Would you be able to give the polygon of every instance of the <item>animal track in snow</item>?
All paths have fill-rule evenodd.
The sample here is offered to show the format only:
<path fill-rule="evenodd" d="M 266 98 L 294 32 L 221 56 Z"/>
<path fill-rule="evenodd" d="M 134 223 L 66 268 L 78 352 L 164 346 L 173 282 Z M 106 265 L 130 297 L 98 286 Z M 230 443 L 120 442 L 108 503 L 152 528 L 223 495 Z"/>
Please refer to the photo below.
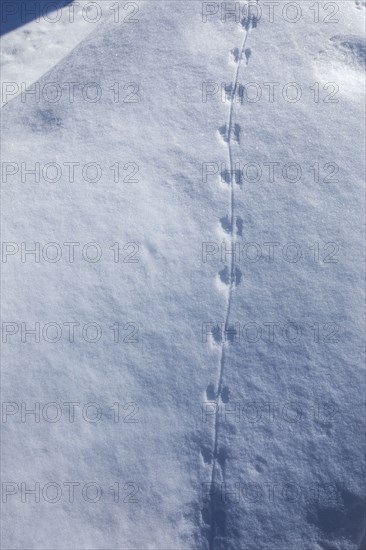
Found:
<path fill-rule="evenodd" d="M 27 123 L 31 129 L 35 133 L 50 133 L 61 128 L 63 124 L 62 123 L 62 119 L 51 109 L 43 109 L 37 108 L 31 118 Z"/>
<path fill-rule="evenodd" d="M 234 181 L 239 185 L 243 184 L 242 183 L 243 177 L 242 171 L 238 169 L 236 169 L 233 171 L 226 169 L 225 169 L 221 172 L 221 176 L 222 180 L 231 185 Z"/>
<path fill-rule="evenodd" d="M 207 464 L 211 464 L 212 458 L 212 450 L 207 447 L 201 447 L 201 455 L 204 463 Z"/>
<path fill-rule="evenodd" d="M 235 123 L 233 129 L 233 136 L 236 142 L 239 143 L 240 143 L 240 139 L 241 127 L 239 124 Z"/>
<path fill-rule="evenodd" d="M 243 219 L 235 217 L 235 183 L 242 185 L 242 175 L 240 170 L 236 170 L 233 161 L 233 144 L 240 144 L 241 132 L 241 126 L 233 121 L 235 104 L 243 101 L 245 91 L 243 86 L 238 83 L 241 60 L 245 57 L 247 65 L 251 54 L 251 49 L 246 47 L 249 31 L 257 26 L 257 19 L 253 17 L 246 17 L 241 22 L 244 32 L 241 48 L 234 48 L 230 52 L 236 65 L 236 69 L 234 83 L 224 87 L 226 98 L 230 99 L 230 105 L 227 123 L 219 127 L 218 132 L 228 149 L 229 169 L 224 169 L 221 174 L 221 179 L 229 185 L 230 193 L 230 213 L 220 218 L 221 227 L 229 237 L 231 246 L 234 247 L 237 237 L 243 235 Z M 226 289 L 227 302 L 224 325 L 225 329 L 225 338 L 220 330 L 220 343 L 221 351 L 217 385 L 209 384 L 206 391 L 207 397 L 213 400 L 218 404 L 229 402 L 230 392 L 228 387 L 223 385 L 224 371 L 227 345 L 236 340 L 236 328 L 229 325 L 231 302 L 235 289 L 241 282 L 242 272 L 235 264 L 235 255 L 231 254 L 230 267 L 226 266 L 217 274 L 217 283 L 220 290 Z M 226 513 L 225 504 L 215 491 L 211 491 L 209 496 L 201 511 L 202 520 L 209 527 L 208 538 L 208 550 L 215 550 L 218 541 L 221 549 L 225 547 L 226 529 Z M 214 488 L 218 478 L 222 483 L 225 479 L 225 467 L 228 455 L 227 448 L 219 446 L 220 410 L 218 405 L 215 414 L 210 486 Z"/>
<path fill-rule="evenodd" d="M 220 220 L 221 226 L 225 233 L 227 234 L 231 234 L 232 230 L 231 222 L 230 221 L 227 215 L 219 219 Z M 243 235 L 243 222 L 242 218 L 238 217 L 236 219 L 236 233 L 239 237 Z"/>
<path fill-rule="evenodd" d="M 213 340 L 216 344 L 220 344 L 222 341 L 222 333 L 221 329 L 219 325 L 215 325 L 217 326 L 212 327 L 210 333 Z"/>
<path fill-rule="evenodd" d="M 227 143 L 229 139 L 228 134 L 227 126 L 225 125 L 224 125 L 220 127 L 218 131 L 224 141 Z"/>
<path fill-rule="evenodd" d="M 221 393 L 221 399 L 223 403 L 228 403 L 229 401 L 230 391 L 228 387 L 226 386 L 224 386 Z"/>
<path fill-rule="evenodd" d="M 225 124 L 219 128 L 219 133 L 224 141 L 226 142 L 224 143 L 230 143 L 233 139 L 238 143 L 240 143 L 240 138 L 241 128 L 239 124 L 235 123 L 234 125 L 229 126 Z"/>
<path fill-rule="evenodd" d="M 207 386 L 206 393 L 207 399 L 211 401 L 216 399 L 215 391 L 215 387 L 213 383 L 211 383 Z"/>
<path fill-rule="evenodd" d="M 268 465 L 267 461 L 263 458 L 260 456 L 256 456 L 256 462 L 254 466 L 257 472 L 262 473 Z"/>
<path fill-rule="evenodd" d="M 230 285 L 231 281 L 230 272 L 227 266 L 225 266 L 225 268 L 219 272 L 219 275 L 221 282 L 228 286 Z"/>
<path fill-rule="evenodd" d="M 217 452 L 215 457 L 221 468 L 222 469 L 224 469 L 226 464 L 226 462 L 228 455 L 227 447 L 223 446 Z"/>
<path fill-rule="evenodd" d="M 244 235 L 243 234 L 243 220 L 239 217 L 237 217 L 236 220 L 237 234 L 240 236 Z"/>
<path fill-rule="evenodd" d="M 257 27 L 258 22 L 258 18 L 255 16 L 246 16 L 242 18 L 241 23 L 242 27 L 247 31 L 248 31 Z"/>
<path fill-rule="evenodd" d="M 366 0 L 355 0 L 355 4 L 357 9 L 361 10 L 362 8 L 366 8 Z"/>
<path fill-rule="evenodd" d="M 225 83 L 223 89 L 225 93 L 225 96 L 227 100 L 236 101 L 242 104 L 243 104 L 245 95 L 245 88 L 242 84 L 238 84 L 235 86 L 231 83 L 227 84 Z"/>
<path fill-rule="evenodd" d="M 231 53 L 233 58 L 236 64 L 237 62 L 238 64 L 240 53 L 239 48 L 236 48 L 232 49 L 230 53 Z"/>
<path fill-rule="evenodd" d="M 237 335 L 237 330 L 234 325 L 230 325 L 230 324 L 225 327 L 225 338 L 227 342 L 231 343 L 235 342 Z M 221 398 L 224 403 L 223 395 L 221 392 Z"/>
<path fill-rule="evenodd" d="M 363 36 L 351 35 L 335 35 L 329 39 L 327 47 L 318 51 L 318 55 L 313 58 L 324 68 L 332 68 L 336 70 L 338 66 L 343 70 L 344 66 L 355 71 L 364 71 L 366 67 L 366 42 Z"/>
<path fill-rule="evenodd" d="M 221 218 L 220 219 L 221 226 L 225 233 L 230 234 L 231 232 L 231 223 L 227 215 Z"/>
<path fill-rule="evenodd" d="M 239 286 L 241 281 L 242 275 L 242 274 L 241 270 L 237 267 L 235 267 L 235 271 L 234 276 L 235 276 L 234 280 L 235 282 L 235 286 Z"/>
<path fill-rule="evenodd" d="M 226 183 L 230 184 L 234 182 L 241 186 L 243 181 L 243 172 L 239 169 L 234 169 L 234 171 L 224 170 L 222 173 L 222 180 L 223 178 Z"/>
<path fill-rule="evenodd" d="M 366 42 L 363 37 L 354 35 L 336 35 L 331 38 L 330 41 L 344 63 L 355 68 L 365 69 L 366 63 Z"/>
<path fill-rule="evenodd" d="M 232 274 L 230 270 L 226 265 L 225 268 L 219 272 L 219 277 L 221 282 L 229 287 L 239 286 L 240 282 L 241 282 L 242 274 L 241 270 L 237 267 L 236 266 Z"/>

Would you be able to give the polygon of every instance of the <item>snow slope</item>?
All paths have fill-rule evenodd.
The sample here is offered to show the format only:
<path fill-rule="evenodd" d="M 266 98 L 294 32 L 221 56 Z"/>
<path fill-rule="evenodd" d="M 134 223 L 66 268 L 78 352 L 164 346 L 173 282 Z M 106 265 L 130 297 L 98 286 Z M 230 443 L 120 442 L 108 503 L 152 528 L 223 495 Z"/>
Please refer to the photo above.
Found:
<path fill-rule="evenodd" d="M 238 20 L 222 17 L 221 3 L 163 1 L 137 2 L 138 10 L 121 1 L 118 23 L 112 10 L 104 9 L 99 25 L 63 26 L 62 55 L 46 55 L 37 69 L 24 79 L 21 72 L 32 56 L 27 50 L 9 75 L 14 82 L 27 80 L 36 94 L 17 95 L 2 108 L 2 259 L 3 289 L 2 402 L 3 547 L 9 549 L 141 549 L 273 550 L 314 549 L 361 550 L 365 535 L 364 458 L 364 422 L 363 317 L 360 298 L 363 271 L 364 177 L 363 141 L 365 47 L 363 41 L 365 10 L 361 2 L 337 1 L 338 14 L 320 1 L 318 15 L 303 1 L 300 19 L 281 2 L 273 18 L 261 1 L 262 18 L 241 4 Z M 5 35 L 16 42 L 28 25 Z M 49 28 L 43 42 L 54 43 Z M 76 402 L 72 419 L 69 402 Z M 25 412 L 36 406 L 36 416 Z"/>
<path fill-rule="evenodd" d="M 28 87 L 35 82 L 65 56 L 102 21 L 105 10 L 100 11 L 86 0 L 71 3 L 60 1 L 48 2 L 37 0 L 24 1 L 20 0 L 5 0 L 2 4 L 1 20 L 2 26 L 6 30 L 1 39 L 1 51 L 0 70 L 2 90 L 1 105 L 17 96 L 23 88 Z M 28 23 L 26 15 L 31 19 Z"/>

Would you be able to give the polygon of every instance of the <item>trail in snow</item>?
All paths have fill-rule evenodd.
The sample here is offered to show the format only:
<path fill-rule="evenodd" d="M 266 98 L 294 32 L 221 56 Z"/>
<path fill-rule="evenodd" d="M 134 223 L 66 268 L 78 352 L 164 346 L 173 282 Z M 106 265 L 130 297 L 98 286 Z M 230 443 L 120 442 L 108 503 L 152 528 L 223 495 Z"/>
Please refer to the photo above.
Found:
<path fill-rule="evenodd" d="M 225 456 L 221 457 L 218 449 L 220 406 L 224 401 L 222 395 L 227 342 L 225 336 L 223 336 L 221 342 L 221 351 L 219 365 L 219 376 L 215 398 L 217 405 L 215 414 L 212 465 L 210 481 L 211 492 L 209 504 L 210 514 L 209 550 L 214 550 L 216 534 L 218 523 L 224 531 L 225 519 L 225 513 L 222 509 L 222 502 L 219 503 L 220 496 L 215 496 L 215 486 L 217 475 L 221 473 L 222 481 L 224 480 L 224 462 Z M 234 115 L 234 106 L 239 85 L 239 76 L 244 56 L 249 35 L 251 29 L 256 27 L 256 18 L 249 18 L 241 22 L 245 32 L 241 47 L 237 59 L 237 65 L 233 87 L 230 91 L 230 105 L 228 122 L 223 135 L 228 147 L 230 186 L 230 244 L 233 251 L 236 241 L 235 216 L 235 190 L 236 174 L 233 159 L 233 152 L 232 147 L 233 135 L 235 141 L 239 142 L 240 127 L 233 123 Z M 224 323 L 224 335 L 229 326 L 230 312 L 234 291 L 237 284 L 237 275 L 235 267 L 235 255 L 231 253 L 228 297 Z M 248 63 L 248 56 L 247 59 L 246 66 Z"/>

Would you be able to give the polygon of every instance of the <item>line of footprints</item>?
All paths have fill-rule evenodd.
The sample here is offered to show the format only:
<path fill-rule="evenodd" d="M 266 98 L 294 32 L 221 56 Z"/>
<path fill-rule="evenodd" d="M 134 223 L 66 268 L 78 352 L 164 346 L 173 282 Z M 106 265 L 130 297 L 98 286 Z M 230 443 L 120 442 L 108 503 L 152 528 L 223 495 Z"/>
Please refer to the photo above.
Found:
<path fill-rule="evenodd" d="M 230 122 L 219 127 L 218 132 L 225 144 L 230 148 L 233 143 L 240 144 L 241 132 L 241 126 L 237 123 L 233 123 L 230 119 Z M 235 235 L 242 237 L 243 233 L 243 219 L 239 217 L 235 217 L 235 222 L 236 228 L 232 227 L 232 223 L 229 216 L 225 214 L 220 220 L 221 226 L 225 234 L 232 236 Z M 241 270 L 236 266 L 233 273 L 227 266 L 219 273 L 219 280 L 225 285 L 230 286 L 232 285 L 237 286 L 241 283 L 242 274 Z M 231 110 L 233 109 L 232 102 L 236 101 L 243 103 L 245 90 L 243 85 L 239 83 L 231 83 L 225 85 L 225 92 L 226 96 L 231 102 Z M 221 171 L 221 179 L 231 186 L 235 183 L 241 186 L 243 176 L 240 169 L 235 169 L 231 166 L 229 170 L 225 168 Z M 245 56 L 247 66 L 251 55 L 251 48 L 246 48 L 243 52 L 238 48 L 233 48 L 230 53 L 235 63 L 239 64 Z M 255 17 L 247 17 L 242 19 L 241 25 L 246 32 L 257 26 L 257 21 Z M 213 336 L 215 341 L 217 341 L 214 334 Z M 235 216 L 230 216 L 233 220 Z"/>
<path fill-rule="evenodd" d="M 225 234 L 231 237 L 232 243 L 234 246 L 235 236 L 242 237 L 244 223 L 242 218 L 238 216 L 234 216 L 234 211 L 220 218 L 221 227 Z M 232 144 L 240 144 L 241 130 L 241 126 L 231 120 L 231 115 L 229 122 L 219 127 L 218 131 L 220 136 L 229 149 L 230 162 L 231 164 L 231 148 Z M 242 273 L 238 266 L 233 269 L 227 266 L 218 273 L 218 280 L 228 287 L 235 287 L 240 284 L 242 277 Z M 232 116 L 234 100 L 242 103 L 244 96 L 244 86 L 236 82 L 225 85 L 225 92 L 227 97 L 230 101 L 230 111 Z M 221 172 L 221 179 L 231 187 L 236 184 L 241 187 L 243 182 L 242 180 L 243 176 L 241 170 L 237 169 L 235 164 L 235 169 L 232 165 L 229 169 L 223 168 Z M 240 48 L 235 48 L 230 51 L 233 61 L 238 65 L 245 59 L 247 65 L 251 55 L 251 48 L 246 48 L 243 52 Z M 241 24 L 246 33 L 257 26 L 257 18 L 253 17 L 247 17 L 242 19 Z M 212 336 L 216 343 L 220 343 L 222 338 L 213 331 Z"/>
<path fill-rule="evenodd" d="M 244 95 L 244 87 L 236 82 L 225 86 L 225 92 L 230 102 L 230 115 L 228 123 L 219 127 L 218 131 L 220 136 L 229 149 L 230 165 L 230 170 L 224 169 L 221 173 L 221 179 L 229 185 L 233 193 L 235 184 L 242 185 L 240 170 L 232 170 L 232 155 L 231 148 L 232 144 L 240 144 L 241 132 L 240 125 L 232 121 L 234 100 L 241 102 Z M 226 516 L 225 505 L 217 498 L 215 494 L 211 494 L 209 500 L 201 511 L 203 522 L 209 527 L 208 540 L 209 550 L 213 550 L 218 542 L 217 537 L 225 540 L 226 532 Z M 215 479 L 215 470 L 223 479 L 228 451 L 225 446 L 218 445 L 218 426 L 216 418 L 213 450 L 206 446 L 200 447 L 204 463 L 213 465 L 213 475 L 211 482 Z M 231 238 L 231 244 L 234 245 L 236 236 L 243 237 L 243 219 L 234 215 L 234 204 L 232 200 L 230 214 L 220 218 L 221 229 Z M 242 274 L 238 267 L 232 265 L 219 272 L 218 278 L 229 290 L 228 298 L 230 307 L 231 290 L 241 282 Z M 219 399 L 222 403 L 228 403 L 230 396 L 229 387 L 224 385 L 220 388 L 216 388 L 214 383 L 210 383 L 206 390 L 207 401 L 215 401 Z M 245 57 L 247 65 L 251 55 L 250 48 L 245 49 L 234 48 L 230 53 L 235 63 L 239 65 Z M 246 33 L 257 26 L 257 20 L 253 17 L 242 19 L 241 26 Z M 212 331 L 212 336 L 215 343 L 224 346 L 222 331 L 218 327 Z M 225 336 L 229 341 L 235 339 L 235 327 L 228 326 L 225 332 Z"/>

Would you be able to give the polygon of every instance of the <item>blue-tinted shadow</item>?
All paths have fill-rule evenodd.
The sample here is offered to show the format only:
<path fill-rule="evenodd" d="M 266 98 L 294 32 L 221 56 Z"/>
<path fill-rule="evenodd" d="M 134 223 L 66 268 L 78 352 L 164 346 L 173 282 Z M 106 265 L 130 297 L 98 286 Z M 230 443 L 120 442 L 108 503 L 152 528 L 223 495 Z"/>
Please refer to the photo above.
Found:
<path fill-rule="evenodd" d="M 0 0 L 0 35 L 3 35 L 33 20 L 38 21 L 45 20 L 51 22 L 57 20 L 57 14 L 51 14 L 58 9 L 72 2 L 72 0 Z"/>

